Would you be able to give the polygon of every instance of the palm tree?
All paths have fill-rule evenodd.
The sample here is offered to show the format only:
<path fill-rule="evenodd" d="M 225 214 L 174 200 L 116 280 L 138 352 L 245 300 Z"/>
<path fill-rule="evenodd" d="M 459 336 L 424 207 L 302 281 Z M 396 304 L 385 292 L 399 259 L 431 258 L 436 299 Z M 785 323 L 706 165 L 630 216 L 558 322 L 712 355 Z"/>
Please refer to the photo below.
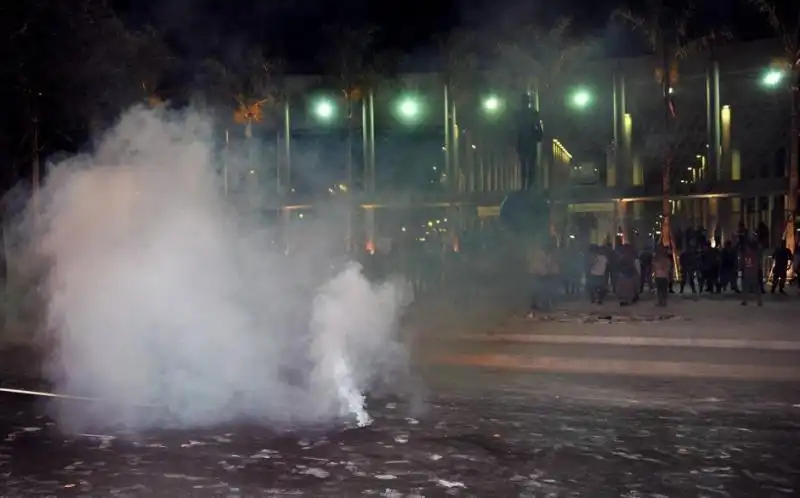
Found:
<path fill-rule="evenodd" d="M 661 241 L 664 246 L 673 246 L 671 220 L 670 189 L 674 148 L 671 137 L 675 113 L 675 109 L 670 90 L 677 81 L 679 60 L 713 46 L 716 42 L 729 36 L 725 30 L 711 29 L 699 34 L 691 30 L 695 12 L 692 7 L 671 7 L 662 0 L 648 0 L 640 13 L 629 9 L 619 9 L 612 13 L 612 20 L 621 20 L 635 30 L 644 34 L 649 50 L 655 55 L 658 63 L 655 71 L 661 87 L 661 96 L 664 106 L 664 122 L 665 150 L 662 174 L 662 210 Z"/>
<path fill-rule="evenodd" d="M 795 224 L 799 191 L 798 178 L 800 174 L 800 110 L 800 10 L 797 3 L 772 0 L 748 0 L 754 5 L 765 15 L 771 27 L 779 37 L 786 57 L 785 68 L 789 70 L 790 77 L 791 105 L 789 171 L 789 192 L 787 198 L 787 218 L 784 237 L 789 248 L 794 251 L 797 241 Z"/>
<path fill-rule="evenodd" d="M 375 44 L 378 31 L 373 27 L 353 28 L 333 26 L 327 28 L 330 49 L 323 56 L 322 63 L 326 73 L 334 79 L 333 83 L 341 93 L 345 102 L 346 124 L 346 148 L 345 152 L 346 182 L 352 189 L 354 181 L 353 160 L 353 143 L 356 126 L 356 103 L 360 102 L 362 122 L 363 162 L 363 190 L 375 190 L 374 141 L 374 111 L 373 106 L 375 86 L 387 70 L 390 62 L 386 54 L 376 49 Z"/>
<path fill-rule="evenodd" d="M 252 138 L 252 126 L 267 120 L 277 120 L 278 103 L 286 102 L 277 75 L 281 66 L 280 62 L 268 59 L 259 51 L 252 51 L 234 71 L 217 59 L 206 59 L 203 63 L 204 73 L 210 80 L 206 82 L 210 100 L 215 104 L 219 104 L 225 109 L 232 111 L 232 122 L 244 126 L 244 135 L 246 139 Z M 223 167 L 223 174 L 226 195 L 228 190 L 228 171 L 227 150 L 230 140 L 230 130 L 226 125 L 225 134 L 226 152 Z M 284 119 L 288 124 L 288 113 L 284 113 Z M 280 174 L 277 179 L 280 183 Z"/>
<path fill-rule="evenodd" d="M 567 16 L 556 20 L 550 27 L 544 27 L 538 24 L 528 24 L 509 31 L 508 35 L 500 40 L 498 44 L 499 54 L 505 66 L 511 85 L 518 88 L 523 88 L 530 93 L 534 100 L 539 100 L 539 91 L 550 86 L 559 75 L 589 49 L 592 44 L 584 40 L 578 41 L 571 35 L 572 19 Z"/>
<path fill-rule="evenodd" d="M 165 97 L 162 93 L 162 85 L 164 77 L 171 67 L 177 62 L 176 58 L 164 41 L 162 35 L 152 27 L 147 27 L 140 31 L 129 31 L 127 38 L 132 66 L 132 76 L 141 89 L 143 98 L 148 106 L 156 107 L 164 103 Z"/>

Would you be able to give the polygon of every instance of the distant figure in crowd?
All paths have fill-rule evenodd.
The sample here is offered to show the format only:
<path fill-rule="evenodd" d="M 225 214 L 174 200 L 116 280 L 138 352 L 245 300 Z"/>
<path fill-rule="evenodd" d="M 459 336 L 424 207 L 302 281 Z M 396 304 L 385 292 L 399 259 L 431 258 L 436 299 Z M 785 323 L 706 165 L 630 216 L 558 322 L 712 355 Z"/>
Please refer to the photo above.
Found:
<path fill-rule="evenodd" d="M 529 247 L 528 260 L 529 272 L 531 276 L 532 286 L 532 298 L 528 316 L 533 316 L 536 311 L 549 311 L 552 306 L 551 296 L 553 291 L 550 287 L 551 263 L 551 257 L 548 252 L 542 244 L 538 242 L 531 242 Z"/>
<path fill-rule="evenodd" d="M 652 291 L 653 287 L 653 282 L 652 278 L 653 270 L 653 262 L 654 256 L 652 252 L 648 250 L 644 250 L 639 254 L 639 259 L 641 268 L 640 281 L 640 293 L 643 293 L 645 285 L 647 285 L 648 289 Z"/>
<path fill-rule="evenodd" d="M 663 307 L 667 305 L 668 289 L 672 271 L 672 258 L 670 257 L 666 248 L 659 245 L 656 249 L 656 253 L 653 259 L 653 263 L 652 267 L 655 280 L 656 293 L 657 297 L 657 305 Z"/>
<path fill-rule="evenodd" d="M 745 307 L 748 303 L 748 298 L 751 294 L 756 296 L 756 301 L 758 306 L 762 306 L 762 282 L 759 281 L 762 274 L 761 265 L 761 261 L 757 241 L 748 241 L 742 254 L 741 262 L 743 297 L 741 305 Z"/>
<path fill-rule="evenodd" d="M 586 277 L 586 286 L 592 303 L 602 304 L 608 290 L 608 284 L 609 262 L 608 258 L 603 250 L 593 243 L 589 248 L 588 269 Z"/>
<path fill-rule="evenodd" d="M 725 291 L 729 287 L 734 293 L 740 293 L 738 286 L 738 255 L 731 241 L 729 240 L 724 243 L 721 253 L 719 284 L 720 290 Z"/>
<path fill-rule="evenodd" d="M 795 248 L 793 256 L 793 271 L 796 284 L 800 289 L 800 242 L 798 242 Z"/>
<path fill-rule="evenodd" d="M 700 273 L 699 292 L 716 293 L 720 293 L 721 289 L 719 281 L 721 258 L 720 252 L 716 247 L 712 247 L 709 243 L 704 241 L 701 246 L 700 253 Z"/>
<path fill-rule="evenodd" d="M 624 306 L 636 303 L 639 298 L 640 276 L 640 267 L 636 252 L 630 244 L 624 244 L 621 249 L 618 261 L 615 292 L 619 299 L 619 305 Z"/>
<path fill-rule="evenodd" d="M 774 294 L 777 288 L 780 294 L 785 295 L 785 285 L 789 266 L 792 259 L 792 254 L 786 245 L 786 241 L 782 241 L 773 253 L 773 269 L 771 293 Z"/>
<path fill-rule="evenodd" d="M 560 262 L 560 268 L 562 272 L 562 277 L 566 295 L 577 295 L 580 291 L 581 279 L 583 271 L 583 256 L 576 244 L 572 243 L 564 250 L 558 251 Z"/>
<path fill-rule="evenodd" d="M 679 291 L 683 295 L 686 284 L 688 283 L 693 294 L 696 294 L 695 278 L 697 267 L 697 257 L 693 248 L 689 247 L 685 247 L 681 252 L 679 257 L 680 275 L 680 284 Z"/>
<path fill-rule="evenodd" d="M 607 241 L 601 249 L 607 258 L 607 283 L 613 292 L 616 292 L 617 269 L 618 265 L 618 253 L 615 251 L 611 241 Z"/>

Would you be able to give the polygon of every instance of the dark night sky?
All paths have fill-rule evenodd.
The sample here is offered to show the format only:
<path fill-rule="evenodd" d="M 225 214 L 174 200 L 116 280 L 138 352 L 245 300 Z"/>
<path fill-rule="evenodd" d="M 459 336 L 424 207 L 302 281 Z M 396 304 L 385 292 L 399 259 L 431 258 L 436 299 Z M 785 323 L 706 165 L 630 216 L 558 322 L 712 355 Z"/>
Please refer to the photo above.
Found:
<path fill-rule="evenodd" d="M 609 13 L 621 4 L 635 4 L 644 1 L 582 0 L 541 1 L 529 0 L 349 0 L 334 3 L 329 0 L 238 0 L 233 2 L 222 0 L 113 0 L 112 4 L 118 8 L 126 19 L 136 24 L 152 24 L 164 31 L 176 49 L 188 56 L 225 55 L 220 52 L 241 50 L 256 43 L 274 50 L 296 67 L 308 66 L 324 44 L 321 27 L 332 24 L 344 24 L 354 26 L 372 25 L 380 28 L 383 46 L 422 56 L 432 53 L 436 37 L 455 27 L 479 28 L 485 30 L 499 30 L 504 23 L 572 16 L 580 33 L 602 38 L 607 51 L 620 55 L 631 45 L 625 34 L 608 26 Z M 768 36 L 769 30 L 744 0 L 706 0 L 702 5 L 701 16 L 718 25 L 725 25 L 736 31 L 739 38 Z M 745 7 L 737 9 L 730 7 L 734 1 Z"/>

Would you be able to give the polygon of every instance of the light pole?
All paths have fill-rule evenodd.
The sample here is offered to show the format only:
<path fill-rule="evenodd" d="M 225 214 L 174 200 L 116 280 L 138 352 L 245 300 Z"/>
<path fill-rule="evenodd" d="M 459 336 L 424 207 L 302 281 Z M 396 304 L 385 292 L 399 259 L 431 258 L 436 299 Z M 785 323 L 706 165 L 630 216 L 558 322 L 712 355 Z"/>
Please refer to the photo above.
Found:
<path fill-rule="evenodd" d="M 573 108 L 580 109 L 585 109 L 591 106 L 594 101 L 594 97 L 588 89 L 584 87 L 579 87 L 573 91 L 569 97 L 569 103 Z"/>
<path fill-rule="evenodd" d="M 419 124 L 423 118 L 424 110 L 420 97 L 411 94 L 407 94 L 400 97 L 395 104 L 394 112 L 398 120 L 407 125 L 412 126 Z"/>
<path fill-rule="evenodd" d="M 490 120 L 497 120 L 505 109 L 506 103 L 500 96 L 492 93 L 484 96 L 481 100 L 480 104 L 481 110 L 485 117 Z M 479 170 L 476 175 L 480 178 L 479 184 L 482 191 L 488 182 L 484 176 L 486 173 L 491 174 L 491 170 L 495 167 L 495 164 L 491 164 L 488 171 L 484 171 L 484 163 L 483 159 L 484 151 L 482 146 L 481 149 L 470 152 L 475 154 L 476 158 L 472 163 L 473 166 L 477 165 Z M 511 175 L 512 180 L 510 186 L 512 187 L 518 183 L 519 175 L 517 169 L 519 165 L 515 165 Z"/>
<path fill-rule="evenodd" d="M 784 229 L 784 239 L 789 249 L 794 251 L 797 243 L 796 223 L 798 195 L 798 188 L 800 188 L 798 158 L 800 146 L 800 124 L 798 115 L 800 103 L 796 97 L 798 91 L 785 83 L 788 71 L 782 68 L 771 68 L 764 73 L 761 79 L 761 85 L 767 89 L 777 89 L 789 87 L 791 93 L 790 112 L 790 128 L 788 176 L 789 184 L 785 203 L 786 213 L 786 223 Z M 790 82 L 790 84 L 800 84 L 800 82 Z"/>
<path fill-rule="evenodd" d="M 312 109 L 315 116 L 318 120 L 324 123 L 328 123 L 332 121 L 336 114 L 336 107 L 333 101 L 327 98 L 319 98 L 313 102 L 313 106 Z"/>
<path fill-rule="evenodd" d="M 494 95 L 488 95 L 483 99 L 482 106 L 485 114 L 491 117 L 497 116 L 502 110 L 504 103 L 498 96 Z"/>
<path fill-rule="evenodd" d="M 783 81 L 785 77 L 785 72 L 777 69 L 769 69 L 762 77 L 761 82 L 764 87 L 770 88 L 774 88 L 779 86 Z"/>

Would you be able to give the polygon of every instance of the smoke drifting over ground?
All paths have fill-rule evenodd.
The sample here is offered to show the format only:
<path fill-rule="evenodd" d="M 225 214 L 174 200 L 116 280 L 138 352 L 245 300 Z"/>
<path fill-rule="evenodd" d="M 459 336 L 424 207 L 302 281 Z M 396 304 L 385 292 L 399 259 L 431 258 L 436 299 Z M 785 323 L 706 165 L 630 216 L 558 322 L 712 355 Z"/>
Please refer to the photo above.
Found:
<path fill-rule="evenodd" d="M 367 423 L 362 393 L 406 357 L 395 335 L 398 315 L 408 295 L 402 283 L 370 284 L 355 263 L 335 265 L 326 236 L 332 224 L 311 227 L 303 239 L 304 251 L 287 255 L 274 249 L 275 230 L 227 205 L 213 155 L 211 123 L 196 114 L 136 109 L 126 114 L 99 144 L 94 155 L 76 157 L 58 164 L 42 190 L 38 227 L 34 239 L 47 267 L 43 290 L 47 293 L 48 333 L 54 349 L 46 370 L 57 391 L 123 402 L 111 403 L 57 404 L 57 418 L 66 430 L 83 430 L 87 424 L 120 425 L 134 429 L 201 426 L 243 420 L 279 425 L 340 423 L 345 419 Z"/>

